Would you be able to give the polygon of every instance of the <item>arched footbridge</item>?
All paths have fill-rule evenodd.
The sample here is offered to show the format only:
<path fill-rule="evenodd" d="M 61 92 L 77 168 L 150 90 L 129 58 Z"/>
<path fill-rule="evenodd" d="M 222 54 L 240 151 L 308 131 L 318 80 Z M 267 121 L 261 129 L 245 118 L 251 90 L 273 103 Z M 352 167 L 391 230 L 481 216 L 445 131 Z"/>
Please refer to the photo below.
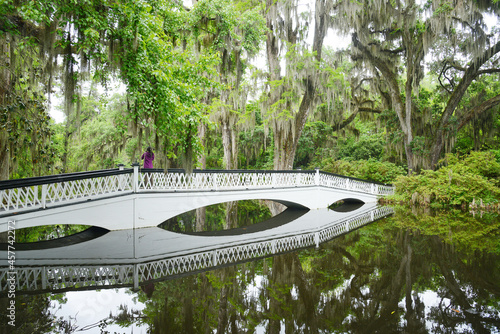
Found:
<path fill-rule="evenodd" d="M 14 225 L 16 229 L 37 226 L 64 224 L 92 225 L 114 230 L 141 228 L 157 226 L 166 220 L 188 211 L 209 205 L 231 201 L 258 199 L 275 201 L 290 207 L 302 207 L 310 209 L 323 209 L 340 200 L 352 200 L 368 203 L 377 202 L 378 198 L 392 194 L 394 190 L 392 186 L 313 170 L 276 171 L 262 170 L 194 170 L 191 174 L 177 169 L 161 170 L 156 169 L 140 170 L 137 165 L 132 168 L 126 168 L 66 174 L 5 181 L 0 181 L 0 232 L 5 232 Z"/>

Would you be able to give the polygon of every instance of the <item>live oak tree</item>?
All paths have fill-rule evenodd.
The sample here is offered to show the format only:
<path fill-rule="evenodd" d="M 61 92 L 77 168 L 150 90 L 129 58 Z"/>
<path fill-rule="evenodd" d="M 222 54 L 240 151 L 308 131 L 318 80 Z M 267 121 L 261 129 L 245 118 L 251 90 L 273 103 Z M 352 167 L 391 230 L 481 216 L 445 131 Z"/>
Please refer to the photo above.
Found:
<path fill-rule="evenodd" d="M 500 45 L 494 34 L 488 35 L 484 29 L 483 14 L 487 12 L 498 13 L 498 3 L 465 1 L 454 3 L 428 2 L 421 4 L 414 1 L 405 2 L 395 1 L 373 1 L 369 2 L 342 2 L 340 10 L 345 13 L 336 23 L 337 27 L 345 33 L 352 32 L 352 44 L 357 52 L 353 58 L 364 60 L 374 74 L 384 79 L 382 91 L 386 91 L 390 97 L 386 108 L 395 111 L 402 134 L 402 141 L 409 173 L 421 167 L 435 168 L 442 154 L 446 141 L 453 139 L 458 128 L 455 123 L 468 122 L 473 116 L 490 110 L 500 104 L 500 99 L 498 95 L 477 99 L 473 105 L 463 103 L 465 95 L 473 82 L 479 80 L 485 75 L 500 72 L 496 66 Z M 445 51 L 440 53 L 440 61 L 444 66 L 441 71 L 442 76 L 450 75 L 451 71 L 455 71 L 450 81 L 442 83 L 446 88 L 443 107 L 433 117 L 418 117 L 429 110 L 421 110 L 416 102 L 426 73 L 424 69 L 426 57 L 441 39 L 446 39 Z M 426 128 L 431 130 L 426 137 L 419 136 Z M 425 141 L 426 150 L 417 150 L 422 145 L 421 141 Z"/>
<path fill-rule="evenodd" d="M 238 133 L 244 123 L 241 116 L 246 112 L 248 85 L 244 85 L 245 77 L 250 61 L 258 52 L 264 39 L 265 23 L 261 15 L 259 1 L 202 0 L 195 2 L 193 7 L 189 12 L 191 24 L 192 35 L 195 52 L 211 54 L 219 61 L 216 67 L 217 71 L 213 80 L 220 84 L 210 91 L 205 101 L 209 116 L 221 132 L 224 152 L 223 166 L 228 169 L 238 169 Z"/>
<path fill-rule="evenodd" d="M 25 11 L 20 13 L 11 3 L 4 3 L 0 8 L 0 171 L 0 180 L 6 180 L 21 167 L 25 172 L 19 171 L 21 176 L 39 175 L 46 171 L 46 166 L 50 164 L 53 155 L 49 143 L 51 132 L 49 126 L 50 118 L 47 111 L 47 105 L 45 96 L 46 86 L 40 84 L 48 78 L 46 68 L 50 63 L 44 53 L 40 53 L 36 40 L 44 37 L 38 26 L 26 21 L 25 17 L 29 15 L 29 11 L 25 7 Z"/>
<path fill-rule="evenodd" d="M 213 71 L 213 59 L 205 57 L 194 58 L 190 53 L 177 45 L 175 32 L 186 26 L 181 5 L 174 1 L 153 1 L 149 2 L 97 0 L 73 1 L 44 0 L 35 2 L 25 2 L 7 1 L 2 7 L 0 26 L 2 50 L 12 50 L 2 54 L 2 127 L 0 134 L 2 141 L 1 154 L 2 178 L 8 178 L 10 149 L 6 143 L 14 143 L 21 132 L 38 140 L 45 131 L 38 131 L 36 126 L 42 126 L 45 122 L 33 120 L 37 125 L 33 127 L 17 126 L 22 129 L 14 133 L 12 124 L 21 124 L 18 118 L 28 115 L 25 110 L 32 105 L 37 110 L 44 106 L 46 95 L 52 91 L 55 78 L 60 74 L 64 100 L 64 111 L 67 117 L 67 135 L 68 141 L 79 126 L 83 83 L 89 80 L 106 85 L 114 74 L 127 86 L 127 115 L 132 135 L 138 137 L 138 145 L 146 143 L 156 147 L 160 154 L 158 163 L 164 164 L 163 156 L 184 157 L 187 164 L 191 164 L 193 152 L 200 150 L 195 137 L 201 114 L 200 100 L 205 95 L 205 87 L 212 85 L 204 74 Z M 24 95 L 22 104 L 14 97 L 25 91 L 36 92 Z M 49 118 L 45 110 L 41 115 L 48 122 Z M 29 52 L 21 49 L 21 45 L 29 47 Z"/>
<path fill-rule="evenodd" d="M 184 7 L 173 1 L 159 1 L 151 3 L 124 3 L 118 9 L 119 26 L 117 39 L 120 50 L 118 57 L 122 78 L 127 85 L 128 113 L 132 125 L 132 130 L 138 137 L 139 147 L 144 143 L 155 147 L 159 155 L 158 167 L 168 167 L 169 160 L 179 159 L 187 169 L 192 168 L 193 157 L 200 148 L 196 133 L 202 114 L 201 100 L 212 83 L 204 73 L 211 73 L 214 69 L 214 57 L 202 55 L 196 57 L 183 46 L 186 42 L 178 32 L 186 27 L 187 18 Z"/>
<path fill-rule="evenodd" d="M 266 43 L 266 54 L 268 69 L 266 76 L 267 85 L 261 99 L 266 121 L 273 132 L 274 138 L 274 169 L 292 169 L 298 141 L 308 117 L 316 102 L 316 89 L 318 85 L 317 69 L 322 58 L 323 46 L 324 39 L 331 22 L 330 17 L 335 5 L 333 1 L 319 0 L 315 1 L 313 11 L 302 10 L 303 6 L 298 6 L 298 1 L 277 1 L 267 0 L 265 9 L 266 23 L 268 29 Z M 310 31 L 312 35 L 312 45 L 307 45 L 307 35 Z M 312 26 L 311 32 L 308 26 Z"/>

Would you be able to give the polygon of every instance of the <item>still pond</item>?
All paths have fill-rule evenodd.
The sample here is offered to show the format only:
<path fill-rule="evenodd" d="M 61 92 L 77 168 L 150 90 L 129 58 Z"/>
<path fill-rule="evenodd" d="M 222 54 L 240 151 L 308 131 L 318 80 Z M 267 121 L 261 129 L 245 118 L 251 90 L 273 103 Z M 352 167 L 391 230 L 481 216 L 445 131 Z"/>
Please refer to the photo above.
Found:
<path fill-rule="evenodd" d="M 0 333 L 284 333 L 500 333 L 500 219 L 499 214 L 459 212 L 425 212 L 394 207 L 394 213 L 388 217 L 380 219 L 315 246 L 292 250 L 224 266 L 154 280 L 139 287 L 105 288 L 55 292 L 15 291 L 15 326 L 9 325 L 8 308 L 11 300 L 3 290 L 0 299 L 2 318 Z M 254 200 L 218 205 L 191 212 L 163 223 L 160 227 L 178 233 L 212 236 L 227 233 L 252 233 L 256 230 L 272 229 L 285 222 L 272 219 L 268 207 Z M 28 240 L 53 238 L 55 234 L 38 230 L 24 234 Z"/>

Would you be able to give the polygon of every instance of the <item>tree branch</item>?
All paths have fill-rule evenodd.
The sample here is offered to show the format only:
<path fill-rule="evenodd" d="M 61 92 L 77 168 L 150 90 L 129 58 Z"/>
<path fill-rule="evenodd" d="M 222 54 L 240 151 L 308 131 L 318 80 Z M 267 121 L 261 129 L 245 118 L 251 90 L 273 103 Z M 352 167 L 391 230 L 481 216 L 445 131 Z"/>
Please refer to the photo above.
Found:
<path fill-rule="evenodd" d="M 479 105 L 473 108 L 470 112 L 465 115 L 459 120 L 459 124 L 458 129 L 459 130 L 468 123 L 470 122 L 473 117 L 482 113 L 500 104 L 500 94 L 488 100 L 483 102 Z"/>

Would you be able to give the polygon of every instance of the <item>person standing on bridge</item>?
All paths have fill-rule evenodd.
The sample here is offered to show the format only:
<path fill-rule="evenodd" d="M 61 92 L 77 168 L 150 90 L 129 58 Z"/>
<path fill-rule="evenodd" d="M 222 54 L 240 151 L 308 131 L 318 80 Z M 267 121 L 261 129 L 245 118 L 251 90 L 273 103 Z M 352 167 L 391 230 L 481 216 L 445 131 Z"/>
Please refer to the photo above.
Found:
<path fill-rule="evenodd" d="M 149 146 L 148 146 L 145 152 L 142 154 L 141 159 L 144 160 L 143 169 L 152 169 L 153 167 L 154 154 L 151 147 Z M 144 180 L 145 184 L 145 188 L 148 188 L 148 186 L 152 188 L 152 184 L 150 172 L 146 172 Z"/>
<path fill-rule="evenodd" d="M 145 169 L 149 169 L 153 168 L 153 166 L 154 154 L 151 147 L 147 147 L 146 152 L 143 153 L 141 157 L 142 160 L 144 160 L 143 168 Z"/>

